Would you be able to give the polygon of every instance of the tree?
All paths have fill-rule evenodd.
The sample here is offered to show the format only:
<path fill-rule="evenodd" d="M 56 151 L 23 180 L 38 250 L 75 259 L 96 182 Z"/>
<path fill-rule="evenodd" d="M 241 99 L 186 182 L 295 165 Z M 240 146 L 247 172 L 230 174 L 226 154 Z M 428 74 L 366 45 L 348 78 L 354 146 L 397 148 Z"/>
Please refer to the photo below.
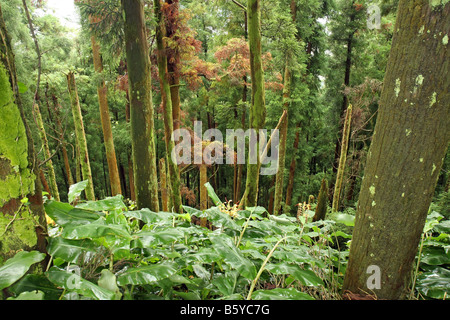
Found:
<path fill-rule="evenodd" d="M 142 1 L 138 0 L 121 0 L 122 7 L 124 14 L 124 22 L 125 40 L 129 85 L 130 107 L 130 116 L 132 147 L 132 152 L 134 179 L 136 200 L 138 208 L 148 208 L 154 211 L 159 211 L 157 168 L 157 161 L 155 145 L 154 110 L 153 111 L 151 76 L 151 68 L 146 28 L 144 17 L 144 10 Z"/>
<path fill-rule="evenodd" d="M 261 54 L 261 34 L 260 30 L 261 26 L 260 0 L 248 0 L 247 10 L 248 28 L 248 37 L 250 52 L 250 61 L 252 88 L 252 100 L 250 110 L 250 129 L 254 129 L 259 137 L 259 130 L 264 128 L 266 113 L 265 98 L 264 75 Z M 252 164 L 250 160 L 247 166 L 247 170 L 246 187 L 242 201 L 241 206 L 246 207 L 253 207 L 257 205 L 259 177 L 260 175 L 260 157 L 258 143 L 256 149 L 256 164 Z"/>
<path fill-rule="evenodd" d="M 47 228 L 42 198 L 42 188 L 39 176 L 39 169 L 36 160 L 31 132 L 26 121 L 19 94 L 19 86 L 11 43 L 3 18 L 3 14 L 0 5 L 0 128 L 0 182 L 0 262 L 10 258 L 17 252 L 21 250 L 38 250 L 46 254 L 47 243 L 46 238 Z"/>
<path fill-rule="evenodd" d="M 169 178 L 173 205 L 176 212 L 182 211 L 182 204 L 180 190 L 180 176 L 177 164 L 172 157 L 172 151 L 175 147 L 175 144 L 172 138 L 174 127 L 174 122 L 172 110 L 172 102 L 167 59 L 165 52 L 166 52 L 166 46 L 164 40 L 166 33 L 166 29 L 161 6 L 161 0 L 154 0 L 154 7 L 156 20 L 157 24 L 156 29 L 157 55 L 159 76 L 161 89 L 161 94 L 164 116 L 165 140 L 166 148 L 166 152 L 168 156 L 168 160 Z"/>
<path fill-rule="evenodd" d="M 98 79 L 97 88 L 99 107 L 105 146 L 111 190 L 112 195 L 114 196 L 122 193 L 116 156 L 113 137 L 111 127 L 111 123 L 108 105 L 107 94 L 107 88 L 103 79 Z M 103 65 L 100 50 L 100 46 L 97 41 L 96 36 L 92 33 L 91 38 L 94 66 L 97 74 L 101 76 L 103 69 Z M 97 18 L 89 16 L 91 23 L 94 23 Z"/>
<path fill-rule="evenodd" d="M 380 299 L 401 299 L 405 297 L 415 256 L 439 174 L 450 139 L 448 125 L 450 111 L 448 107 L 450 79 L 448 75 L 448 64 L 450 60 L 448 46 L 448 31 L 450 27 L 450 2 L 437 3 L 426 0 L 401 0 L 399 4 L 394 36 L 381 95 L 379 112 L 372 143 L 370 147 L 358 204 L 352 243 L 344 284 L 344 290 L 358 294 L 372 292 Z M 379 280 L 371 282 L 377 275 Z"/>
<path fill-rule="evenodd" d="M 78 92 L 75 79 L 75 76 L 73 72 L 69 72 L 67 75 L 67 79 L 69 94 L 70 95 L 72 112 L 75 129 L 77 150 L 79 150 L 79 158 L 81 169 L 82 177 L 84 180 L 88 180 L 88 184 L 85 190 L 86 198 L 89 200 L 95 200 L 94 186 L 93 182 L 91 169 L 88 150 L 82 114 L 80 105 L 79 101 Z"/>

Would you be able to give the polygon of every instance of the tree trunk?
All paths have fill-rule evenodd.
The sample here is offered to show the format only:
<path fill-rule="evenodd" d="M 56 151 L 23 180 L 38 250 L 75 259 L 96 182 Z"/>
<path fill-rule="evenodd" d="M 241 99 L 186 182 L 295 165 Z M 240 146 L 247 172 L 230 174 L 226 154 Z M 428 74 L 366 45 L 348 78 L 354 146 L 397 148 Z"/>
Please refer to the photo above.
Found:
<path fill-rule="evenodd" d="M 285 199 L 286 206 L 291 206 L 294 183 L 296 164 L 297 164 L 296 157 L 296 152 L 297 154 L 300 138 L 300 124 L 297 125 L 297 130 L 295 139 L 294 144 L 293 158 L 292 158 L 289 171 L 289 175 L 287 188 L 286 195 L 286 201 Z"/>
<path fill-rule="evenodd" d="M 31 132 L 25 119 L 18 90 L 18 84 L 14 59 L 9 36 L 6 29 L 0 4 L 0 129 L 0 178 L 0 236 L 0 263 L 12 257 L 20 250 L 37 250 L 45 254 L 47 243 L 46 238 L 47 228 L 42 198 L 42 186 L 39 178 L 39 169 L 36 163 L 34 148 Z M 22 207 L 21 200 L 26 197 L 30 203 L 29 209 Z M 15 218 L 15 214 L 20 214 L 20 219 Z M 19 230 L 27 230 L 27 232 L 19 232 Z"/>
<path fill-rule="evenodd" d="M 168 156 L 168 166 L 170 174 L 170 182 L 172 193 L 172 200 L 175 212 L 182 212 L 182 203 L 180 191 L 180 176 L 177 164 L 172 160 L 172 151 L 175 147 L 174 141 L 172 140 L 173 126 L 172 101 L 170 87 L 166 53 L 165 55 L 166 47 L 164 41 L 164 37 L 166 36 L 165 25 L 161 9 L 161 0 L 154 0 L 154 7 L 157 24 L 156 31 L 157 53 L 158 66 L 161 89 L 162 103 L 163 104 L 164 116 L 165 136 L 166 152 Z"/>
<path fill-rule="evenodd" d="M 326 179 L 324 179 L 326 178 L 322 179 L 321 186 L 318 197 L 317 204 L 314 217 L 313 218 L 313 222 L 324 220 L 326 216 L 328 199 L 328 183 Z"/>
<path fill-rule="evenodd" d="M 208 198 L 207 189 L 205 185 L 208 181 L 207 170 L 207 166 L 206 164 L 202 164 L 199 168 L 200 172 L 200 210 L 207 210 L 208 208 Z"/>
<path fill-rule="evenodd" d="M 352 105 L 350 104 L 347 109 L 346 114 L 343 131 L 342 138 L 341 150 L 340 154 L 339 163 L 334 192 L 333 194 L 332 211 L 335 212 L 339 211 L 340 196 L 343 184 L 344 177 L 344 173 L 346 165 L 348 146 L 349 139 L 350 135 L 351 124 L 352 114 Z"/>
<path fill-rule="evenodd" d="M 64 162 L 65 172 L 67 177 L 67 181 L 69 185 L 69 186 L 74 184 L 74 182 L 70 166 L 68 154 L 67 153 L 66 144 L 64 140 L 64 131 L 61 123 L 60 114 L 60 110 L 61 108 L 55 95 L 52 96 L 53 103 L 53 107 L 55 115 L 57 128 L 61 145 L 61 148 L 63 156 Z"/>
<path fill-rule="evenodd" d="M 261 49 L 261 36 L 260 27 L 261 23 L 260 0 L 248 0 L 247 10 L 248 24 L 248 34 L 250 53 L 251 81 L 252 81 L 252 99 L 250 111 L 250 129 L 255 129 L 259 141 L 259 130 L 264 128 L 266 114 L 265 99 L 264 74 L 262 66 Z M 256 155 L 257 163 L 253 165 L 250 161 L 247 165 L 247 170 L 246 187 L 241 205 L 244 207 L 253 207 L 257 205 L 259 177 L 260 177 L 260 164 L 259 143 L 257 143 L 256 150 Z"/>
<path fill-rule="evenodd" d="M 79 152 L 81 168 L 83 179 L 88 180 L 88 184 L 85 190 L 86 198 L 89 200 L 95 200 L 94 186 L 93 183 L 87 144 L 81 109 L 79 102 L 78 94 L 74 75 L 71 71 L 67 76 L 68 88 L 71 101 L 72 112 L 74 121 L 75 130 L 77 145 Z"/>
<path fill-rule="evenodd" d="M 280 131 L 279 148 L 278 171 L 276 175 L 275 189 L 273 210 L 273 214 L 277 215 L 281 212 L 281 208 L 283 197 L 283 192 L 284 172 L 285 166 L 286 144 L 287 140 L 288 120 L 288 112 L 281 125 Z M 284 101 L 283 106 L 283 110 L 288 111 L 290 103 L 291 85 L 291 73 L 288 60 L 285 67 L 284 86 L 283 99 Z"/>
<path fill-rule="evenodd" d="M 448 33 L 450 26 L 450 3 L 434 4 L 427 0 L 400 0 L 391 51 L 388 62 L 377 121 L 365 169 L 365 174 L 359 198 L 354 230 L 348 265 L 344 282 L 344 289 L 353 293 L 373 292 L 379 299 L 400 299 L 405 298 L 411 274 L 412 265 L 414 261 L 430 204 L 450 138 L 448 127 L 450 93 Z M 372 280 L 379 275 L 379 282 Z"/>
<path fill-rule="evenodd" d="M 56 176 L 51 158 L 52 157 L 49 146 L 47 138 L 46 132 L 39 107 L 37 103 L 35 103 L 33 110 L 34 115 L 37 126 L 44 151 L 45 165 L 47 167 L 48 175 L 50 185 L 51 194 L 54 199 L 59 202 L 60 200 L 58 188 L 56 180 Z"/>
<path fill-rule="evenodd" d="M 165 160 L 164 158 L 161 158 L 159 162 L 160 178 L 160 185 L 161 195 L 162 209 L 164 212 L 168 212 L 169 208 L 168 198 L 167 179 L 166 169 Z"/>
<path fill-rule="evenodd" d="M 159 208 L 156 152 L 155 145 L 154 111 L 153 109 L 151 79 L 151 68 L 144 15 L 144 10 L 142 1 L 136 0 L 121 0 L 122 6 L 124 11 L 126 52 L 129 81 L 130 111 L 133 167 L 136 200 L 138 208 L 148 208 L 153 211 L 158 212 Z"/>
<path fill-rule="evenodd" d="M 101 79 L 97 84 L 97 88 L 99 107 L 101 123 L 102 123 L 102 128 L 104 139 L 104 144 L 106 152 L 106 157 L 108 166 L 108 170 L 112 196 L 122 193 L 118 168 L 114 144 L 111 126 L 107 96 L 107 88 L 103 79 Z M 103 66 L 100 51 L 100 47 L 94 35 L 92 35 L 91 39 L 94 67 L 97 74 L 101 75 L 103 71 Z M 95 19 L 93 17 L 89 17 L 90 22 L 93 23 Z"/>
<path fill-rule="evenodd" d="M 181 115 L 180 96 L 179 92 L 180 84 L 180 73 L 181 63 L 180 54 L 179 50 L 176 48 L 171 50 L 171 51 L 167 58 L 168 64 L 168 71 L 172 105 L 173 129 L 176 130 L 180 128 L 181 122 Z M 166 19 L 167 21 L 167 37 L 173 39 L 171 40 L 176 41 L 175 37 L 178 30 L 179 8 L 179 0 L 166 0 L 165 2 L 172 7 L 171 11 L 172 15 Z"/>

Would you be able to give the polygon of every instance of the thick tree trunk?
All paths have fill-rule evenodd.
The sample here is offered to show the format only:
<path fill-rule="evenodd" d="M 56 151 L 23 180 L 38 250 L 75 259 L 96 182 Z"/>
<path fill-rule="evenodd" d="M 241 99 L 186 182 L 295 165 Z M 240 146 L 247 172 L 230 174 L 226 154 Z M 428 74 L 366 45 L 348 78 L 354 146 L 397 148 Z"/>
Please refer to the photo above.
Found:
<path fill-rule="evenodd" d="M 57 184 L 56 180 L 56 176 L 51 158 L 52 156 L 50 150 L 44 125 L 41 113 L 39 107 L 37 103 L 35 103 L 33 110 L 35 120 L 38 127 L 39 134 L 42 144 L 44 151 L 45 161 L 45 165 L 47 169 L 50 186 L 51 194 L 56 201 L 60 201 L 59 193 Z"/>
<path fill-rule="evenodd" d="M 79 150 L 79 157 L 83 179 L 88 180 L 88 184 L 85 190 L 86 198 L 89 200 L 95 200 L 95 196 L 91 170 L 86 139 L 85 132 L 79 99 L 74 75 L 71 71 L 67 76 L 68 88 L 71 101 L 71 104 L 76 136 L 77 146 Z"/>
<path fill-rule="evenodd" d="M 151 69 L 145 22 L 144 17 L 144 10 L 142 1 L 136 0 L 121 0 L 122 6 L 124 11 L 125 25 L 125 35 L 127 62 L 129 81 L 130 111 L 132 146 L 133 169 L 134 175 L 135 195 L 138 208 L 148 208 L 153 211 L 159 211 L 158 187 L 157 172 L 157 162 L 155 144 L 154 114 L 152 98 L 151 79 Z"/>
<path fill-rule="evenodd" d="M 0 5 L 0 129 L 0 178 L 0 231 L 0 263 L 12 257 L 20 250 L 37 250 L 46 254 L 47 243 L 46 238 L 47 228 L 42 199 L 42 187 L 39 177 L 39 169 L 37 165 L 31 132 L 25 119 L 18 90 L 18 84 L 14 59 L 9 36 L 4 23 L 2 11 Z M 26 196 L 30 203 L 29 210 L 21 206 L 21 200 Z M 21 219 L 16 219 L 14 215 L 20 211 Z M 18 232 L 18 230 L 29 230 L 26 232 Z"/>
<path fill-rule="evenodd" d="M 104 140 L 108 170 L 112 196 L 122 193 L 118 168 L 114 144 L 111 126 L 107 96 L 107 88 L 103 79 L 98 81 L 97 88 L 100 116 Z M 101 75 L 103 71 L 103 66 L 100 51 L 100 47 L 94 35 L 92 35 L 91 39 L 94 67 L 97 74 Z M 96 20 L 90 16 L 90 22 L 92 23 Z"/>
<path fill-rule="evenodd" d="M 365 174 L 359 198 L 354 232 L 344 284 L 344 289 L 353 293 L 372 293 L 381 299 L 401 299 L 405 297 L 409 283 L 412 267 L 417 251 L 427 214 L 450 138 L 448 126 L 450 93 L 448 32 L 450 28 L 450 3 L 434 5 L 429 0 L 400 0 L 391 51 L 387 67 L 376 126 L 365 169 Z M 379 275 L 379 283 L 372 280 Z"/>
<path fill-rule="evenodd" d="M 166 152 L 168 156 L 168 166 L 170 174 L 170 182 L 172 193 L 172 200 L 175 212 L 182 212 L 182 201 L 180 191 L 180 176 L 177 164 L 172 160 L 172 151 L 175 147 L 175 143 L 172 139 L 173 128 L 173 124 L 172 101 L 170 87 L 166 53 L 165 55 L 166 47 L 164 41 L 164 37 L 166 36 L 165 25 L 161 9 L 161 0 L 154 0 L 154 7 L 157 24 L 156 30 L 157 54 L 158 66 L 161 88 L 161 92 L 164 115 L 165 136 Z"/>
<path fill-rule="evenodd" d="M 260 29 L 261 23 L 260 0 L 248 0 L 247 10 L 248 24 L 248 34 L 250 53 L 250 60 L 252 87 L 252 100 L 250 110 L 250 128 L 255 130 L 259 139 L 259 130 L 264 128 L 266 114 L 265 99 L 264 74 L 262 65 L 261 50 L 261 34 Z M 260 164 L 259 143 L 257 143 L 256 152 L 257 163 L 253 165 L 250 161 L 247 165 L 247 170 L 246 187 L 241 205 L 244 207 L 253 207 L 257 205 L 259 179 L 260 175 Z"/>

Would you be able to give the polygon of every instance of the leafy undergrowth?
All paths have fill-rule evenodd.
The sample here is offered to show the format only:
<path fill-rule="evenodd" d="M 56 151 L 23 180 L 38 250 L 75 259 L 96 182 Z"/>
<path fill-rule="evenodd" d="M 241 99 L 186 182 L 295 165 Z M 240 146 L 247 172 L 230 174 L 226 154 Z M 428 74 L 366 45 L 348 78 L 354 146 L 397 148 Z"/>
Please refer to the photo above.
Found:
<path fill-rule="evenodd" d="M 37 252 L 20 252 L 0 267 L 0 290 L 7 288 L 8 299 L 62 300 L 144 300 L 164 299 L 169 300 L 227 299 L 240 300 L 245 299 L 264 300 L 279 299 L 286 300 L 339 299 L 348 253 L 346 242 L 352 237 L 337 227 L 339 220 L 349 226 L 354 222 L 350 214 L 339 214 L 336 219 L 312 223 L 312 211 L 305 211 L 302 216 L 295 218 L 282 215 L 277 217 L 268 215 L 264 208 L 258 207 L 237 211 L 234 207 L 222 205 L 212 189 L 208 186 L 210 196 L 216 206 L 204 211 L 185 206 L 183 214 L 137 210 L 127 207 L 120 196 L 93 202 L 82 202 L 75 206 L 65 203 L 46 201 L 45 206 L 46 212 L 57 224 L 49 230 L 48 254 L 52 257 L 46 272 L 26 274 L 30 266 L 43 260 L 46 256 Z M 448 269 L 441 265 L 448 264 L 448 225 L 440 222 L 436 214 L 428 224 L 429 230 L 424 237 L 420 267 L 417 271 L 415 285 L 420 295 L 440 299 L 448 287 Z M 432 238 L 432 232 L 436 227 L 445 228 L 438 238 Z M 82 186 L 72 188 L 72 200 L 81 192 Z M 208 218 L 208 228 L 192 223 Z M 442 250 L 447 259 L 443 261 L 442 252 L 436 253 L 437 249 Z M 440 261 L 435 260 L 436 255 L 440 256 Z"/>

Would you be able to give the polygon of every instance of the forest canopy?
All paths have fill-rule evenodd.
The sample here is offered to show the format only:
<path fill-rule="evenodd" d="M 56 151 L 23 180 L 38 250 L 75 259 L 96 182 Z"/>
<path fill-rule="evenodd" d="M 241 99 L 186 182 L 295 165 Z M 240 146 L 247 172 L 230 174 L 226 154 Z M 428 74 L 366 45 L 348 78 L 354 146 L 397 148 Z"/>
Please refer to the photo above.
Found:
<path fill-rule="evenodd" d="M 0 286 L 2 299 L 64 300 L 219 300 L 288 300 L 447 299 L 450 288 L 449 135 L 449 60 L 450 5 L 449 1 L 409 0 L 64 0 L 59 3 L 71 4 L 71 24 L 63 19 L 50 0 L 0 0 Z"/>

